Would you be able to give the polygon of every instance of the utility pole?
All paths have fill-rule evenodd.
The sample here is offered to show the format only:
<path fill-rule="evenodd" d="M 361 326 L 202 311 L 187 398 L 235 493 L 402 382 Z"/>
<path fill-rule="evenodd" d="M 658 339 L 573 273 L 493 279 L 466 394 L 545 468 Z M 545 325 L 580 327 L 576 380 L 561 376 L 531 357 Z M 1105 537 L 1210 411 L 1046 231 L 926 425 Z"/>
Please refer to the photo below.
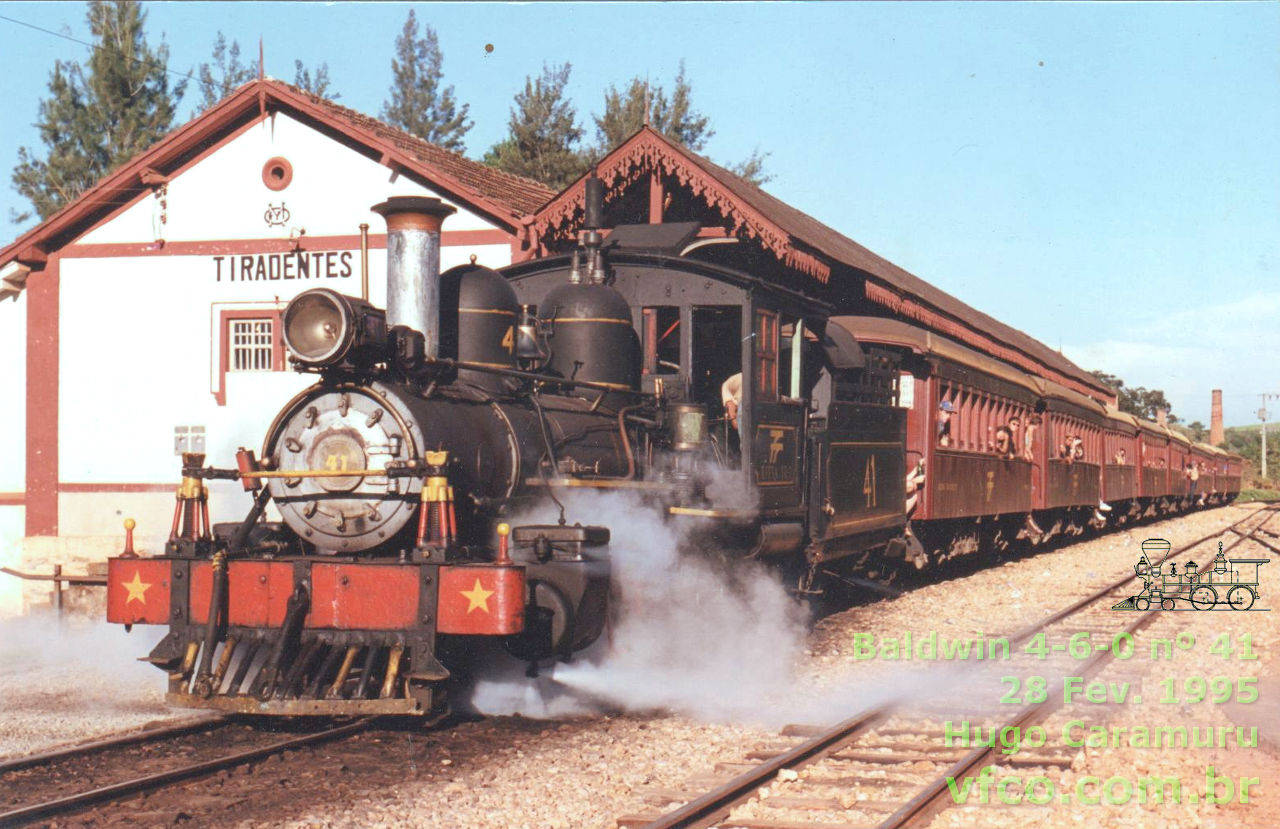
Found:
<path fill-rule="evenodd" d="M 1264 401 L 1264 407 L 1258 410 L 1258 415 L 1261 421 L 1261 477 L 1265 480 L 1267 477 L 1267 464 L 1266 425 L 1267 411 L 1265 407 L 1265 395 L 1263 395 Z"/>
<path fill-rule="evenodd" d="M 1266 406 L 1267 398 L 1278 398 L 1280 395 L 1264 393 L 1260 395 L 1262 406 L 1258 411 L 1258 416 L 1261 422 L 1261 448 L 1260 471 L 1261 476 L 1265 481 L 1267 478 L 1267 433 L 1266 428 L 1267 424 L 1268 412 Z"/>

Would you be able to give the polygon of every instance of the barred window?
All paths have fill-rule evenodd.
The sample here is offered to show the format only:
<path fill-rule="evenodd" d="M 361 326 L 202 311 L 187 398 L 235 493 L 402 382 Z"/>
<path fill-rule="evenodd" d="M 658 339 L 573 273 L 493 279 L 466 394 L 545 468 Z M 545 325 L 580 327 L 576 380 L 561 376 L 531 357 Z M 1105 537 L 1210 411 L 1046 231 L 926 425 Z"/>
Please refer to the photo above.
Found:
<path fill-rule="evenodd" d="M 242 372 L 255 371 L 273 371 L 274 321 L 269 318 L 264 319 L 229 319 L 229 370 Z"/>

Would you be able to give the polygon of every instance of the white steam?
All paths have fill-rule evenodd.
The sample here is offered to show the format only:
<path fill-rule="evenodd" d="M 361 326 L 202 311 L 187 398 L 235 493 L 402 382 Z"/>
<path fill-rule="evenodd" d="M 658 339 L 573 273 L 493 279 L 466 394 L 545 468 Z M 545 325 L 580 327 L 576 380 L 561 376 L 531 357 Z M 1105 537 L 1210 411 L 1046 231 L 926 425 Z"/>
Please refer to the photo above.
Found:
<path fill-rule="evenodd" d="M 705 494 L 713 507 L 728 510 L 753 510 L 758 504 L 759 490 L 753 486 L 744 486 L 743 471 L 710 464 L 700 471 Z"/>
<path fill-rule="evenodd" d="M 0 698 L 5 702 L 0 717 L 0 756 L 23 752 L 45 745 L 84 738 L 87 731 L 102 731 L 147 721 L 168 711 L 164 706 L 165 674 L 150 665 L 135 661 L 150 652 L 166 628 L 140 625 L 127 635 L 121 626 L 71 615 L 60 620 L 51 611 L 0 621 Z"/>
<path fill-rule="evenodd" d="M 786 593 L 774 572 L 748 562 L 718 563 L 718 550 L 688 550 L 687 518 L 664 522 L 651 507 L 628 495 L 583 493 L 565 501 L 568 520 L 608 526 L 612 536 L 609 548 L 613 571 L 615 612 L 611 627 L 600 644 L 568 664 L 556 665 L 553 677 L 530 681 L 514 670 L 478 682 L 473 705 L 488 713 L 516 712 L 531 716 L 558 716 L 609 706 L 632 710 L 664 710 L 711 720 L 759 719 L 791 685 L 797 657 L 801 654 L 806 633 L 804 608 Z M 554 522 L 554 512 L 526 517 L 527 522 Z"/>

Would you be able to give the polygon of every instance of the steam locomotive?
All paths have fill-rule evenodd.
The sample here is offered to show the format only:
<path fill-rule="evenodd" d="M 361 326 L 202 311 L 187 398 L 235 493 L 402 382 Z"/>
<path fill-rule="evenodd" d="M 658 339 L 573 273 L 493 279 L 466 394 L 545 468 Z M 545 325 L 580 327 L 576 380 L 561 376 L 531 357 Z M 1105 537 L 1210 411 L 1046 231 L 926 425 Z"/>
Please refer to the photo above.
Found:
<path fill-rule="evenodd" d="M 268 428 L 260 454 L 240 449 L 235 467 L 206 466 L 203 455 L 185 455 L 171 533 L 163 555 L 143 558 L 127 551 L 108 562 L 108 619 L 115 623 L 168 625 L 168 632 L 146 659 L 168 674 L 170 704 L 258 714 L 319 715 L 367 713 L 428 714 L 444 706 L 446 681 L 490 642 L 533 664 L 578 652 L 601 637 L 610 610 L 609 528 L 570 522 L 561 497 L 578 489 L 630 492 L 670 521 L 694 523 L 699 544 L 724 556 L 773 560 L 805 590 L 824 569 L 841 566 L 874 571 L 998 547 L 1037 527 L 1037 538 L 1189 507 L 1202 494 L 1219 503 L 1239 488 L 1239 459 L 1107 410 L 1101 403 L 897 320 L 846 315 L 851 309 L 766 278 L 730 240 L 701 237 L 697 223 L 605 226 L 601 183 L 587 180 L 584 231 L 569 251 L 496 271 L 473 264 L 439 273 L 440 227 L 453 208 L 430 198 L 396 197 L 374 207 L 387 223 L 387 309 L 322 288 L 298 294 L 283 313 L 284 341 L 296 370 L 317 374 L 317 382 L 285 405 Z M 238 479 L 255 500 L 243 522 L 210 526 L 206 480 Z M 1023 455 L 993 455 L 984 431 L 1016 412 L 1045 419 Z M 1202 493 L 1180 492 L 1171 469 L 1193 457 L 1211 462 Z M 1083 457 L 1060 463 L 1048 457 L 1059 430 L 1083 436 Z M 558 523 L 511 525 L 514 518 L 546 503 L 561 505 Z M 941 403 L 955 413 L 954 440 L 938 444 Z M 1129 445 L 1130 465 L 1103 463 L 1102 452 Z M 1113 511 L 1100 523 L 1095 512 L 1104 496 Z"/>

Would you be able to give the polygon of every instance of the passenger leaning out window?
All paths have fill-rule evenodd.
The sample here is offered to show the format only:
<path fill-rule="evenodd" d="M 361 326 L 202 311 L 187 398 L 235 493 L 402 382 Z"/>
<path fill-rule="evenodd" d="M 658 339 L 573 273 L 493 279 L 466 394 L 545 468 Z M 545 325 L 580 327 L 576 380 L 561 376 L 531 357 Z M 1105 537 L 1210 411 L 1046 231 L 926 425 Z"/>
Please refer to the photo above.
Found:
<path fill-rule="evenodd" d="M 994 449 L 995 454 L 999 457 L 1006 460 L 1012 460 L 1015 456 L 1014 444 L 1011 430 L 1006 426 L 1002 426 L 997 429 L 995 434 Z"/>
<path fill-rule="evenodd" d="M 1029 462 L 1034 462 L 1034 446 L 1035 434 L 1040 427 L 1042 422 L 1042 417 L 1038 414 L 1034 414 L 1029 418 L 1027 428 L 1024 434 L 1023 445 L 1023 459 Z"/>
<path fill-rule="evenodd" d="M 954 411 L 954 406 L 949 400 L 942 400 L 939 405 L 937 433 L 939 446 L 946 447 L 952 446 L 952 422 Z"/>

